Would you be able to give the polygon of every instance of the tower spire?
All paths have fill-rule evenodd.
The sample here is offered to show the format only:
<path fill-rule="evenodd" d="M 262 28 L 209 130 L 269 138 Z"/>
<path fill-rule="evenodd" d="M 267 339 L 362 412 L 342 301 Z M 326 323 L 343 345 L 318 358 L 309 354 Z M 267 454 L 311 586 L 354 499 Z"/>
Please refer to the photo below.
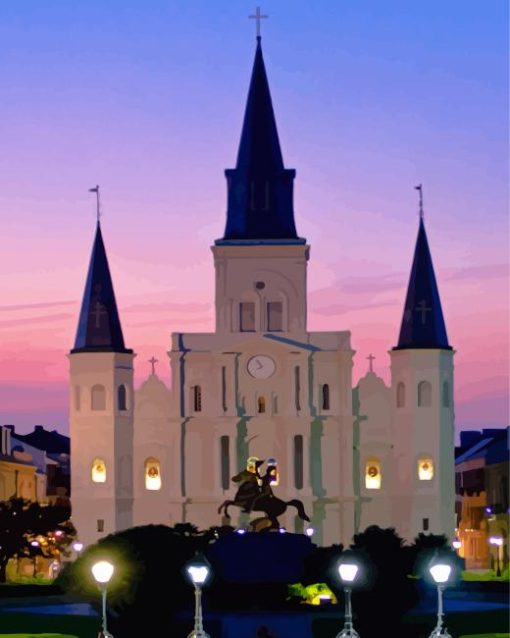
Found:
<path fill-rule="evenodd" d="M 261 14 L 261 10 L 259 6 L 257 6 L 256 9 L 256 13 L 248 16 L 250 20 L 251 19 L 255 19 L 256 21 L 256 33 L 257 41 L 260 41 L 261 37 L 261 33 L 260 28 L 262 19 L 266 19 L 270 16 Z"/>
<path fill-rule="evenodd" d="M 422 184 L 418 184 L 420 185 L 415 186 L 415 189 L 419 191 L 419 217 L 422 221 L 424 219 L 423 200 L 423 189 Z"/>

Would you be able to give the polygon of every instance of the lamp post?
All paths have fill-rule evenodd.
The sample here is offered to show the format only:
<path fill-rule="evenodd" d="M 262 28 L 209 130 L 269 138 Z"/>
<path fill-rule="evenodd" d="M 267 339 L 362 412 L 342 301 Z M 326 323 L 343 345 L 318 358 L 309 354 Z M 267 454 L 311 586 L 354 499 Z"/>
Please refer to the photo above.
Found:
<path fill-rule="evenodd" d="M 107 593 L 107 586 L 110 581 L 114 571 L 114 567 L 109 561 L 99 561 L 92 566 L 91 570 L 94 578 L 101 592 L 102 598 L 102 629 L 97 638 L 113 638 L 112 634 L 109 633 L 107 629 L 106 603 Z"/>
<path fill-rule="evenodd" d="M 451 571 L 452 569 L 450 565 L 442 563 L 436 563 L 430 567 L 429 571 L 437 586 L 438 600 L 437 623 L 429 638 L 452 638 L 443 623 L 443 618 L 444 614 L 443 607 L 443 591 L 450 577 Z"/>
<path fill-rule="evenodd" d="M 195 559 L 187 563 L 185 567 L 187 573 L 195 589 L 194 629 L 189 633 L 188 638 L 210 638 L 203 628 L 202 609 L 201 599 L 202 593 L 202 587 L 209 576 L 210 570 L 208 562 L 198 554 Z"/>
<path fill-rule="evenodd" d="M 491 536 L 488 542 L 496 547 L 496 576 L 499 577 L 501 576 L 500 553 L 500 549 L 503 544 L 503 538 L 500 536 Z"/>
<path fill-rule="evenodd" d="M 359 570 L 359 566 L 352 562 L 341 562 L 338 567 L 340 578 L 344 586 L 345 602 L 345 615 L 344 626 L 341 632 L 337 636 L 337 638 L 359 638 L 358 632 L 354 629 L 352 619 L 351 592 L 351 586 L 357 577 Z"/>

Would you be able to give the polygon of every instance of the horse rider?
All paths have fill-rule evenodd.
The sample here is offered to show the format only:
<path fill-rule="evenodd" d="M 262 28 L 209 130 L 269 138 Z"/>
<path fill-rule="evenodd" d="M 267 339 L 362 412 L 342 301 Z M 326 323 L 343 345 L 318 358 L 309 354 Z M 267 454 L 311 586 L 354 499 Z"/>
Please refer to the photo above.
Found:
<path fill-rule="evenodd" d="M 249 457 L 247 461 L 246 469 L 231 478 L 234 483 L 241 483 L 234 498 L 234 502 L 243 508 L 242 512 L 251 513 L 255 499 L 261 494 L 260 484 L 261 480 L 259 473 L 259 468 L 265 462 L 257 457 Z"/>

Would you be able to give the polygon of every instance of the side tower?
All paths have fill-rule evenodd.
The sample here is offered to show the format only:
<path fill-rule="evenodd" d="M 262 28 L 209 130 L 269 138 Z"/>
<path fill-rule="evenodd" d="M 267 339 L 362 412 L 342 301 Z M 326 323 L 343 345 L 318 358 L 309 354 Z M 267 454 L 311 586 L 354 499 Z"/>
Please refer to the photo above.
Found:
<path fill-rule="evenodd" d="M 454 510 L 455 488 L 454 453 L 453 364 L 453 349 L 449 344 L 423 218 L 421 210 L 418 234 L 398 344 L 390 351 L 391 361 L 394 458 L 392 496 L 392 520 L 399 533 L 409 540 L 420 532 L 443 533 L 450 537 L 454 535 L 455 521 Z"/>
<path fill-rule="evenodd" d="M 133 351 L 125 347 L 110 273 L 99 221 L 98 222 L 85 288 L 74 348 L 70 351 L 70 413 L 72 517 L 81 541 L 87 544 L 96 542 L 101 536 L 132 526 L 133 491 L 132 486 L 133 425 Z"/>

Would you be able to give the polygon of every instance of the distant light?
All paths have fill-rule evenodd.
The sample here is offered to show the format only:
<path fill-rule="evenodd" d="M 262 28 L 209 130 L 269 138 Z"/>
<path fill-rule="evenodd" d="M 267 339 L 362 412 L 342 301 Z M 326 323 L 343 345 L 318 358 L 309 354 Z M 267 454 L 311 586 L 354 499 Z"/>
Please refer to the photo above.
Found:
<path fill-rule="evenodd" d="M 77 553 L 81 552 L 84 546 L 84 544 L 78 541 L 74 543 L 73 543 L 72 547 Z"/>
<path fill-rule="evenodd" d="M 58 531 L 55 531 L 54 535 L 57 537 L 59 537 L 63 536 L 64 532 L 60 530 L 56 530 Z"/>
<path fill-rule="evenodd" d="M 359 570 L 359 565 L 352 563 L 341 563 L 338 568 L 341 580 L 345 582 L 352 582 L 355 580 Z"/>
<path fill-rule="evenodd" d="M 314 528 L 313 528 L 310 527 L 305 530 L 305 534 L 309 537 L 312 537 L 315 531 Z"/>
<path fill-rule="evenodd" d="M 91 569 L 93 576 L 97 583 L 101 584 L 105 584 L 109 582 L 113 574 L 114 570 L 114 566 L 110 562 L 106 561 L 99 561 L 93 565 Z"/>
<path fill-rule="evenodd" d="M 30 545 L 34 547 L 38 547 L 40 545 L 38 541 L 35 540 L 30 542 Z"/>
<path fill-rule="evenodd" d="M 461 541 L 457 539 L 452 542 L 452 545 L 454 549 L 458 550 L 461 548 L 462 544 L 462 542 Z"/>
<path fill-rule="evenodd" d="M 492 507 L 487 507 L 486 506 L 485 511 L 487 514 L 492 514 L 493 512 Z"/>
<path fill-rule="evenodd" d="M 237 533 L 241 535 L 245 534 L 246 532 L 246 530 L 242 528 L 239 529 L 235 531 L 237 532 Z"/>
<path fill-rule="evenodd" d="M 286 533 L 286 529 L 284 527 L 280 527 L 282 528 L 279 528 L 279 533 L 282 534 Z"/>
<path fill-rule="evenodd" d="M 447 582 L 450 576 L 452 569 L 450 565 L 446 564 L 434 564 L 429 570 L 435 582 L 439 584 Z"/>
<path fill-rule="evenodd" d="M 207 578 L 209 573 L 209 569 L 204 565 L 200 566 L 192 565 L 187 568 L 187 571 L 191 578 L 192 582 L 196 585 L 201 585 L 205 582 Z"/>
<path fill-rule="evenodd" d="M 489 543 L 496 546 L 502 546 L 503 544 L 503 538 L 500 536 L 491 536 L 489 539 Z"/>

